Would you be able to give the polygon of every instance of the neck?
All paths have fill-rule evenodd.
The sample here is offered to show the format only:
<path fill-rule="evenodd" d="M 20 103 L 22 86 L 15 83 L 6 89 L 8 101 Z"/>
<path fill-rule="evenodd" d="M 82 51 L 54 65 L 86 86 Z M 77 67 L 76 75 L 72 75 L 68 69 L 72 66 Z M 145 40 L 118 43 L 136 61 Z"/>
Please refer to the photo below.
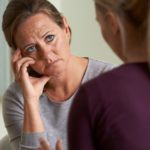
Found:
<path fill-rule="evenodd" d="M 76 75 L 75 71 L 77 66 L 77 63 L 76 59 L 78 59 L 74 56 L 72 54 L 67 65 L 64 71 L 60 74 L 52 77 L 49 81 L 47 85 L 49 88 L 54 89 L 55 89 L 61 86 L 62 88 L 62 86 L 64 87 L 65 85 L 69 83 L 74 79 Z"/>
<path fill-rule="evenodd" d="M 124 58 L 122 60 L 126 63 L 137 63 L 144 62 L 148 62 L 148 57 L 147 46 L 146 46 L 147 44 L 145 42 L 141 44 L 140 42 L 138 43 L 134 43 L 133 41 L 129 43 L 132 43 L 130 44 L 126 44 L 126 46 L 124 50 L 123 51 L 124 55 L 123 53 Z"/>
<path fill-rule="evenodd" d="M 45 93 L 52 99 L 55 101 L 60 102 L 64 101 L 70 98 L 75 92 L 78 88 L 82 81 L 82 79 L 84 75 L 86 68 L 84 71 L 84 65 L 81 64 L 83 58 L 80 58 L 72 55 L 64 71 L 60 74 L 51 78 L 47 84 L 46 86 L 47 90 Z"/>
<path fill-rule="evenodd" d="M 142 34 L 141 36 L 138 31 L 137 33 L 137 29 L 134 28 L 136 27 L 131 26 L 131 24 L 127 21 L 123 20 L 119 17 L 118 16 L 118 21 L 120 29 L 119 39 L 121 39 L 121 47 L 118 48 L 122 49 L 119 54 L 118 56 L 124 61 L 122 62 L 129 63 L 147 62 L 148 62 L 148 58 L 147 41 L 146 37 L 145 35 L 145 40 Z"/>
<path fill-rule="evenodd" d="M 139 56 L 133 58 L 132 57 L 127 59 L 127 60 L 123 62 L 127 63 L 137 63 L 148 62 L 148 59 L 144 57 L 142 58 Z"/>

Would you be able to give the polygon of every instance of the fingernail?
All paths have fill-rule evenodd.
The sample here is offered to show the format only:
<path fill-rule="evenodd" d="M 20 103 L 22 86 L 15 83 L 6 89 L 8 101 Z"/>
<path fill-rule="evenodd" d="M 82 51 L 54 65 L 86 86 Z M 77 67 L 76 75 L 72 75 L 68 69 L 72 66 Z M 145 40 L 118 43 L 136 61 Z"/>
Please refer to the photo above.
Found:
<path fill-rule="evenodd" d="M 58 142 L 59 146 L 62 146 L 62 141 L 61 138 Z"/>

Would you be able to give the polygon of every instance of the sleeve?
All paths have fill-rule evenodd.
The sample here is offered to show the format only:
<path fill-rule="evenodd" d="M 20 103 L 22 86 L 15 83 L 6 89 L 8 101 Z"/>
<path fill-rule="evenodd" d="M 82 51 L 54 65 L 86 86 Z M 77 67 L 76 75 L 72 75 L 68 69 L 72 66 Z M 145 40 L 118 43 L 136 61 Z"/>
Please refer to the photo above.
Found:
<path fill-rule="evenodd" d="M 81 86 L 73 102 L 71 107 L 69 116 L 68 121 L 68 146 L 69 150 L 94 150 L 94 143 L 92 135 L 92 128 L 91 124 L 90 115 L 88 107 L 88 96 L 86 92 L 82 86 Z"/>
<path fill-rule="evenodd" d="M 118 67 L 116 64 L 107 63 L 103 69 L 102 73 L 104 73 L 112 70 Z"/>
<path fill-rule="evenodd" d="M 36 150 L 39 146 L 38 140 L 40 137 L 44 137 L 47 140 L 46 132 L 45 131 L 41 133 L 26 133 L 22 132 L 23 121 L 24 117 L 23 98 L 19 87 L 17 83 L 15 81 L 7 90 L 4 95 L 3 98 L 2 104 L 3 110 L 3 115 L 5 126 L 9 135 L 10 142 L 13 150 Z"/>

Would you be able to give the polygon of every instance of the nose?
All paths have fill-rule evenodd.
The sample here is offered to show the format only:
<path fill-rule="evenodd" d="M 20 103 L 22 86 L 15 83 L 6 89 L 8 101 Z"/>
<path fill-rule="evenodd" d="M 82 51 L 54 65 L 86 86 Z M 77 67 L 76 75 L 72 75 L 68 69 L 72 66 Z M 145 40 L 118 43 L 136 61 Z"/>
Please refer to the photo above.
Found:
<path fill-rule="evenodd" d="M 49 46 L 42 46 L 40 52 L 41 50 L 41 55 L 42 59 L 48 60 L 52 60 L 52 52 Z"/>

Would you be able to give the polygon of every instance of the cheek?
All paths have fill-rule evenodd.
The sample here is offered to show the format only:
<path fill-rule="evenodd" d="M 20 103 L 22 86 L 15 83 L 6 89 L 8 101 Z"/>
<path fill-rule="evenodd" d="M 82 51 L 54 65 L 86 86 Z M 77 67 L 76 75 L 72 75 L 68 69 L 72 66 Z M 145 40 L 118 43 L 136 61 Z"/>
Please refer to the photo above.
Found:
<path fill-rule="evenodd" d="M 23 58 L 24 57 L 29 57 L 34 59 L 35 61 L 37 58 L 37 52 L 28 53 L 24 51 L 22 53 Z"/>
<path fill-rule="evenodd" d="M 43 72 L 43 70 L 42 63 L 38 61 L 36 61 L 35 64 L 31 65 L 31 66 L 37 73 L 42 74 Z"/>
<path fill-rule="evenodd" d="M 102 29 L 101 31 L 102 35 L 105 41 L 108 42 L 107 37 L 104 31 Z"/>
<path fill-rule="evenodd" d="M 38 59 L 37 54 L 33 53 L 35 54 L 31 53 L 28 53 L 28 54 L 24 52 L 22 52 L 22 56 L 25 57 L 29 57 L 35 60 L 35 64 L 31 65 L 32 69 L 33 68 L 37 73 L 39 69 L 40 71 L 41 65 L 42 64 Z"/>
<path fill-rule="evenodd" d="M 105 26 L 102 22 L 102 21 L 99 20 L 99 22 L 98 20 L 99 24 L 102 36 L 107 43 L 108 43 L 107 35 L 106 34 L 105 30 Z"/>
<path fill-rule="evenodd" d="M 68 47 L 70 47 L 66 38 L 64 37 L 60 37 L 57 41 L 54 48 L 54 53 L 57 53 L 57 55 L 61 55 L 63 57 L 69 53 L 70 52 L 70 48 Z"/>
<path fill-rule="evenodd" d="M 45 60 L 44 62 L 40 57 L 39 59 L 37 55 L 31 55 L 33 56 L 30 55 L 29 57 L 34 59 L 35 61 L 36 62 L 32 65 L 31 66 L 34 70 L 40 74 L 42 74 L 43 69 L 44 65 Z"/>
<path fill-rule="evenodd" d="M 101 26 L 101 32 L 104 39 L 108 44 L 108 39 L 106 29 L 105 31 L 105 27 Z"/>

